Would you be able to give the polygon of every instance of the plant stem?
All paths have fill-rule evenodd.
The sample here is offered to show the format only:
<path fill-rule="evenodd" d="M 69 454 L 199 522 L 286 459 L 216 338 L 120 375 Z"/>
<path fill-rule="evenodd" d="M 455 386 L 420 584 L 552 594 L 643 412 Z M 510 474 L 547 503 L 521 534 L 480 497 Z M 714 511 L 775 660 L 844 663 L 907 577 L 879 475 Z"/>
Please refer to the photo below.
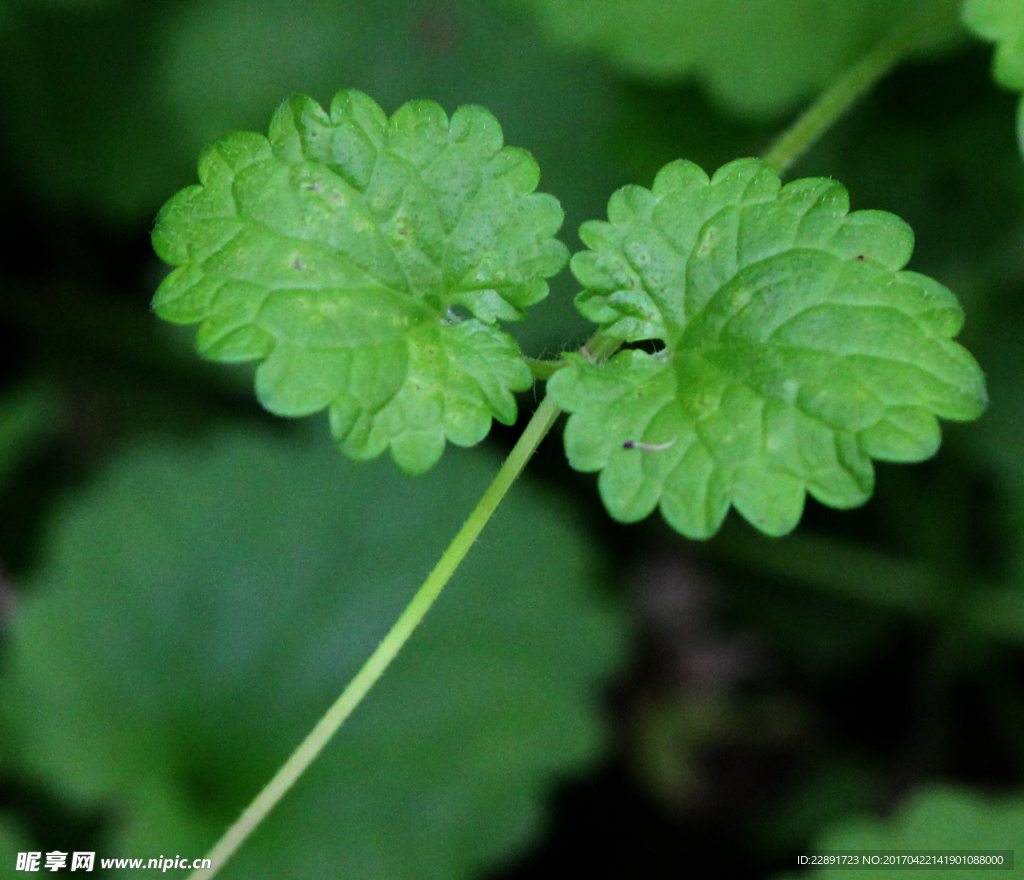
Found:
<path fill-rule="evenodd" d="M 208 880 L 214 876 L 301 776 L 382 675 L 423 619 L 561 412 L 550 396 L 545 396 L 491 484 L 430 574 L 385 637 L 335 702 L 257 796 L 208 853 L 212 867 L 194 870 L 188 880 Z M 621 344 L 620 340 L 597 333 L 584 347 L 593 359 L 605 359 Z"/>
<path fill-rule="evenodd" d="M 845 71 L 775 142 L 761 157 L 781 175 L 811 146 L 863 95 L 890 72 L 907 54 L 920 44 L 921 39 L 935 24 L 934 10 L 926 9 L 924 14 L 914 14 L 880 40 L 864 56 Z"/>

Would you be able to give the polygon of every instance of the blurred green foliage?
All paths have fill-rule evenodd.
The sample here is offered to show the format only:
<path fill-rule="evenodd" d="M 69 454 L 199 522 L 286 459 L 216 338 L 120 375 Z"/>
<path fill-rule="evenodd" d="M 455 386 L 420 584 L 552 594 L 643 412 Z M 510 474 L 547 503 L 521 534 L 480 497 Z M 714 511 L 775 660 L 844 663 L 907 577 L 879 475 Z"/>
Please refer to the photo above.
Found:
<path fill-rule="evenodd" d="M 629 72 L 665 82 L 689 75 L 705 82 L 713 95 L 739 114 L 765 117 L 816 94 L 892 27 L 893 23 L 925 9 L 935 16 L 925 46 L 954 40 L 960 31 L 957 0 L 848 0 L 840 4 L 825 0 L 722 0 L 710 3 L 698 0 L 522 0 L 537 9 L 543 24 L 561 41 L 574 47 L 600 50 Z"/>
<path fill-rule="evenodd" d="M 815 842 L 816 849 L 824 851 L 873 851 L 1000 850 L 1019 851 L 1024 845 L 1024 798 L 987 799 L 949 786 L 934 786 L 918 790 L 891 815 L 884 819 L 862 816 L 849 818 L 831 828 Z M 818 868 L 803 874 L 786 875 L 791 879 L 799 876 L 827 880 L 862 880 L 879 875 L 879 868 L 855 869 Z M 962 865 L 914 869 L 914 876 L 934 880 L 968 880 L 977 876 L 978 868 Z"/>
<path fill-rule="evenodd" d="M 995 41 L 997 45 L 993 66 L 993 76 L 1003 85 L 1014 90 L 1024 90 L 1024 8 L 1012 0 L 966 0 L 964 7 L 964 20 L 974 31 L 984 38 Z M 1018 132 L 1022 150 L 1024 150 L 1024 102 L 1022 102 L 1018 114 Z"/>
<path fill-rule="evenodd" d="M 235 432 L 175 446 L 151 443 L 123 450 L 90 489 L 66 504 L 52 522 L 48 556 L 12 626 L 6 698 L 24 765 L 55 790 L 85 805 L 116 807 L 118 818 L 102 848 L 116 858 L 151 852 L 200 852 L 272 772 L 369 654 L 493 474 L 496 463 L 478 453 L 449 456 L 437 472 L 413 483 L 386 465 L 340 465 L 330 443 Z M 460 877 L 521 847 L 541 823 L 540 798 L 552 773 L 565 772 L 594 757 L 604 738 L 597 720 L 598 687 L 622 658 L 623 624 L 596 596 L 597 558 L 564 509 L 538 490 L 524 485 L 494 521 L 491 540 L 460 570 L 445 601 L 356 718 L 226 877 Z"/>
<path fill-rule="evenodd" d="M 17 465 L 27 449 L 54 430 L 59 405 L 52 390 L 39 387 L 21 386 L 0 400 L 0 482 L 4 479 Z"/>
<path fill-rule="evenodd" d="M 264 130 L 274 108 L 291 91 L 324 101 L 344 87 L 369 92 L 389 114 L 412 98 L 485 106 L 501 121 L 507 142 L 529 149 L 567 214 L 562 236 L 573 251 L 580 222 L 603 216 L 609 193 L 682 156 L 710 169 L 763 150 L 795 112 L 913 4 L 724 0 L 643 4 L 445 0 L 242 2 L 238 0 L 8 0 L 0 5 L 0 197 L 8 222 L 0 241 L 0 810 L 8 853 L 25 847 L 155 856 L 163 845 L 196 856 L 261 784 L 383 632 L 470 507 L 496 459 L 457 451 L 446 469 L 411 482 L 388 466 L 348 464 L 302 432 L 273 435 L 251 398 L 249 367 L 225 377 L 195 361 L 184 338 L 156 329 L 148 304 L 164 272 L 148 246 L 158 206 L 194 180 L 197 155 L 228 130 Z M 1012 835 L 1024 776 L 1024 358 L 1024 169 L 1014 121 L 1021 97 L 992 81 L 993 47 L 955 23 L 960 4 L 949 0 L 946 35 L 883 82 L 800 162 L 795 174 L 840 179 L 854 208 L 893 211 L 915 230 L 913 268 L 955 291 L 968 315 L 962 340 L 985 369 L 992 405 L 980 423 L 949 431 L 944 450 L 922 467 L 878 467 L 876 496 L 860 510 L 834 514 L 812 503 L 798 532 L 780 542 L 761 537 L 731 516 L 717 538 L 695 548 L 652 521 L 626 528 L 606 521 L 590 479 L 573 475 L 553 442 L 534 463 L 545 490 L 523 484 L 397 667 L 236 864 L 237 876 L 345 876 L 338 859 L 362 859 L 361 877 L 564 876 L 566 865 L 595 877 L 677 876 L 728 849 L 739 877 L 772 877 L 793 867 L 793 856 L 841 832 L 901 846 L 900 827 L 945 842 L 952 821 L 979 847 Z M 565 272 L 515 334 L 529 355 L 577 345 L 586 329 L 571 308 L 576 286 Z M 641 636 L 629 660 L 622 651 L 624 625 L 594 589 L 606 569 Z M 637 584 L 637 570 L 670 557 L 657 602 Z M 1020 46 L 1020 30 L 991 31 L 967 18 L 1005 56 Z M 487 441 L 494 455 L 509 447 L 502 430 Z M 615 681 L 614 698 L 599 712 L 601 688 Z"/>

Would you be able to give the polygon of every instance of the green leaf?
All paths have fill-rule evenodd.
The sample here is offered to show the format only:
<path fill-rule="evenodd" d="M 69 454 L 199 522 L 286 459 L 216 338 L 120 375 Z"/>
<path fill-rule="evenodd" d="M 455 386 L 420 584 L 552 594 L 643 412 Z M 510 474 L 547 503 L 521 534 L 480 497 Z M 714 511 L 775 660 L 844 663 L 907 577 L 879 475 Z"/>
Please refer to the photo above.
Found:
<path fill-rule="evenodd" d="M 776 0 L 737 2 L 718 0 L 522 0 L 537 9 L 544 27 L 567 45 L 597 49 L 630 74 L 657 80 L 669 80 L 692 75 L 705 82 L 715 97 L 736 113 L 758 116 L 775 113 L 817 93 L 906 16 L 926 6 L 938 11 L 934 28 L 925 42 L 929 45 L 944 42 L 957 33 L 957 4 L 948 0 Z"/>
<path fill-rule="evenodd" d="M 944 850 L 1020 850 L 1024 845 L 1024 797 L 989 799 L 945 784 L 919 788 L 894 814 L 883 819 L 871 817 L 855 817 L 838 823 L 815 842 L 813 850 L 873 851 Z M 876 867 L 861 870 L 823 867 L 799 874 L 785 875 L 792 880 L 852 880 L 873 878 L 889 873 Z M 912 875 L 923 880 L 974 880 L 979 874 L 979 867 L 943 865 L 931 869 L 914 867 Z"/>
<path fill-rule="evenodd" d="M 345 465 L 325 441 L 232 432 L 188 446 L 154 442 L 128 447 L 96 482 L 67 503 L 52 522 L 41 565 L 12 621 L 0 703 L 8 707 L 28 770 L 59 792 L 91 808 L 116 804 L 117 824 L 102 848 L 108 856 L 205 852 L 335 698 L 393 622 L 497 470 L 497 462 L 476 451 L 456 451 L 425 477 L 413 483 L 385 463 Z M 542 825 L 544 799 L 555 780 L 599 756 L 605 736 L 598 709 L 601 689 L 622 658 L 625 622 L 596 593 L 598 558 L 573 516 L 528 482 L 510 496 L 411 642 L 320 758 L 222 873 L 227 878 L 463 878 L 527 845 Z"/>
<path fill-rule="evenodd" d="M 572 412 L 564 435 L 570 463 L 581 471 L 601 471 L 599 490 L 610 513 L 622 522 L 642 519 L 658 505 L 671 526 L 690 537 L 707 538 L 717 530 L 731 504 L 762 532 L 784 534 L 799 522 L 806 491 L 830 506 L 849 507 L 865 501 L 874 486 L 871 458 L 907 462 L 929 458 L 941 442 L 936 418 L 975 419 L 985 407 L 984 377 L 970 354 L 950 339 L 962 326 L 962 313 L 952 292 L 925 276 L 901 270 L 912 252 L 913 233 L 899 218 L 881 211 L 848 212 L 848 194 L 840 184 L 828 179 L 805 179 L 781 187 L 777 174 L 759 159 L 743 159 L 722 167 L 711 181 L 696 165 L 681 160 L 663 168 L 650 191 L 634 185 L 616 191 L 609 203 L 609 222 L 584 223 L 580 235 L 590 250 L 573 256 L 572 270 L 585 289 L 577 296 L 577 307 L 606 333 L 634 343 L 655 340 L 664 345 L 656 354 L 630 348 L 600 366 L 577 354 L 548 384 L 558 405 Z"/>
<path fill-rule="evenodd" d="M 259 360 L 255 389 L 264 407 L 281 416 L 302 416 L 329 408 L 333 433 L 345 455 L 372 459 L 390 445 L 395 461 L 408 472 L 422 472 L 438 461 L 446 440 L 469 446 L 485 438 L 492 417 L 510 425 L 517 415 L 512 392 L 528 388 L 533 380 L 514 340 L 495 326 L 497 320 L 514 320 L 548 293 L 545 279 L 565 265 L 566 247 L 553 238 L 563 214 L 555 198 L 534 192 L 539 177 L 536 164 L 525 151 L 504 146 L 499 123 L 482 107 L 463 107 L 449 119 L 438 105 L 424 101 L 407 103 L 389 119 L 366 94 L 350 91 L 337 94 L 328 114 L 310 98 L 296 96 L 283 103 L 271 123 L 269 139 L 248 132 L 229 135 L 212 146 L 200 160 L 200 185 L 184 189 L 162 208 L 153 237 L 158 255 L 176 268 L 158 289 L 153 306 L 161 317 L 176 323 L 200 323 L 196 344 L 203 357 L 228 362 Z"/>
<path fill-rule="evenodd" d="M 997 44 L 993 67 L 993 74 L 996 80 L 1007 88 L 1024 91 L 1024 6 L 1017 0 L 966 0 L 963 9 L 963 21 L 981 37 Z M 1024 151 L 1024 100 L 1022 100 L 1018 112 L 1018 136 L 1022 151 Z"/>

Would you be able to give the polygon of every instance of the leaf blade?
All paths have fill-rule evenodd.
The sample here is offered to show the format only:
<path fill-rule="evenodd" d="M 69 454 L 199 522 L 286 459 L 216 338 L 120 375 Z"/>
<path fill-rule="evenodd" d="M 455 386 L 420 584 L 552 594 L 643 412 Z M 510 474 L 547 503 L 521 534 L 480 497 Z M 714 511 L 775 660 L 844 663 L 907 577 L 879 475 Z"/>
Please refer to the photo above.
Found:
<path fill-rule="evenodd" d="M 161 210 L 153 236 L 154 249 L 175 268 L 154 296 L 154 311 L 169 322 L 198 323 L 197 348 L 204 357 L 227 362 L 261 361 L 255 380 L 260 402 L 278 415 L 302 416 L 328 408 L 341 450 L 358 458 L 373 457 L 389 446 L 399 465 L 418 473 L 435 464 L 446 442 L 476 443 L 487 434 L 491 418 L 515 421 L 513 394 L 533 382 L 516 343 L 494 326 L 498 320 L 514 320 L 547 294 L 546 280 L 564 265 L 568 251 L 554 238 L 563 216 L 555 198 L 535 191 L 539 178 L 536 164 L 526 151 L 504 145 L 499 123 L 483 107 L 462 107 L 449 118 L 439 105 L 426 101 L 409 102 L 389 119 L 369 96 L 350 90 L 338 94 L 327 111 L 303 95 L 284 101 L 271 123 L 269 137 L 248 133 L 231 134 L 208 149 L 200 160 L 200 184 L 179 192 Z M 423 339 L 441 334 L 450 355 L 423 380 L 409 371 L 424 363 Z M 408 414 L 424 422 L 414 431 L 408 430 Z M 468 327 L 458 334 L 447 329 L 461 321 Z M 469 310 L 469 319 L 455 315 L 454 308 Z M 448 382 L 451 394 L 434 393 Z"/>
<path fill-rule="evenodd" d="M 834 181 L 811 179 L 781 185 L 776 173 L 758 159 L 730 162 L 710 178 L 690 163 L 675 162 L 660 171 L 650 192 L 633 186 L 610 200 L 608 223 L 590 224 L 583 238 L 592 250 L 572 258 L 572 269 L 584 288 L 577 301 L 583 315 L 601 318 L 601 332 L 623 334 L 630 343 L 657 343 L 659 352 L 624 351 L 600 366 L 577 356 L 548 382 L 555 401 L 572 413 L 565 431 L 569 462 L 580 471 L 601 470 L 600 493 L 612 516 L 627 522 L 642 518 L 658 506 L 671 525 L 691 538 L 711 537 L 732 505 L 758 529 L 783 535 L 799 522 L 806 492 L 832 507 L 852 507 L 868 499 L 873 486 L 872 460 L 919 461 L 935 453 L 939 443 L 938 418 L 975 419 L 987 404 L 983 375 L 971 355 L 952 339 L 964 320 L 954 295 L 932 279 L 903 269 L 914 245 L 912 232 L 898 217 L 878 211 L 849 212 L 847 191 Z"/>

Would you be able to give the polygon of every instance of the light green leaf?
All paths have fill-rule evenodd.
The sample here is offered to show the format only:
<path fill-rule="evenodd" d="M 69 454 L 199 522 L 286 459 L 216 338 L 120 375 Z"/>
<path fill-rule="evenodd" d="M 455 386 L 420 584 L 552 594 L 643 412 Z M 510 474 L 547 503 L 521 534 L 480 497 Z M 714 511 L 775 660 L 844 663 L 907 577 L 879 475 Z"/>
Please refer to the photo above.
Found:
<path fill-rule="evenodd" d="M 919 789 L 892 815 L 885 818 L 863 817 L 851 818 L 837 824 L 816 841 L 813 850 L 874 851 L 908 851 L 1017 850 L 1018 856 L 1024 844 L 1024 798 L 1019 796 L 990 799 L 947 785 L 936 785 Z M 787 880 L 853 880 L 875 878 L 890 872 L 874 867 L 861 870 L 846 868 L 840 869 L 823 867 L 799 874 L 787 875 Z M 990 874 L 976 867 L 943 865 L 931 868 L 910 868 L 913 877 L 925 880 L 974 880 L 981 873 Z M 1004 869 L 998 875 L 1013 875 Z"/>
<path fill-rule="evenodd" d="M 8 707 L 27 769 L 65 796 L 90 807 L 115 804 L 119 821 L 103 849 L 108 856 L 205 852 L 335 698 L 393 622 L 498 468 L 482 453 L 455 450 L 433 471 L 413 483 L 385 463 L 342 464 L 327 442 L 226 432 L 193 445 L 142 444 L 125 450 L 99 479 L 64 506 L 52 523 L 42 564 L 12 622 L 0 703 Z M 410 877 L 465 878 L 528 844 L 542 825 L 544 799 L 557 779 L 597 757 L 605 739 L 598 709 L 601 689 L 622 658 L 625 622 L 598 597 L 596 553 L 570 514 L 527 483 L 510 496 L 422 626 L 372 693 L 304 777 L 226 868 L 222 877 L 387 880 Z"/>
<path fill-rule="evenodd" d="M 848 212 L 848 196 L 842 185 L 827 179 L 802 179 L 781 187 L 777 174 L 759 159 L 743 159 L 722 167 L 711 181 L 695 164 L 679 160 L 660 171 L 651 191 L 632 185 L 613 194 L 608 221 L 583 224 L 580 237 L 591 250 L 573 256 L 572 270 L 585 289 L 576 297 L 579 310 L 609 334 L 631 342 L 660 341 L 661 351 L 625 350 L 600 366 L 577 354 L 548 384 L 558 404 L 572 413 L 564 435 L 570 463 L 581 471 L 601 471 L 599 487 L 608 510 L 620 521 L 638 521 L 658 506 L 672 527 L 693 538 L 713 535 L 731 504 L 756 527 L 770 534 L 784 534 L 799 522 L 806 491 L 833 507 L 850 507 L 865 501 L 874 486 L 871 458 L 907 462 L 929 458 L 941 442 L 936 418 L 975 419 L 986 405 L 983 375 L 970 354 L 950 338 L 962 327 L 962 313 L 952 292 L 925 276 L 901 270 L 911 255 L 913 232 L 898 217 L 879 211 Z"/>
<path fill-rule="evenodd" d="M 545 28 L 569 46 L 598 49 L 628 73 L 662 81 L 693 75 L 707 84 L 714 96 L 733 111 L 758 116 L 775 113 L 817 93 L 905 17 L 927 5 L 936 12 L 935 26 L 924 41 L 928 46 L 947 40 L 957 33 L 957 3 L 946 0 L 702 0 L 522 0 L 536 9 Z"/>
<path fill-rule="evenodd" d="M 176 323 L 200 323 L 196 346 L 206 358 L 228 362 L 260 360 L 255 386 L 263 406 L 281 416 L 302 416 L 329 408 L 333 433 L 346 455 L 372 459 L 390 445 L 395 460 L 409 472 L 423 472 L 439 459 L 446 439 L 467 446 L 484 439 L 492 417 L 508 424 L 517 416 L 512 392 L 528 388 L 533 380 L 514 340 L 494 326 L 497 320 L 513 320 L 548 293 L 545 279 L 565 265 L 566 247 L 553 238 L 563 216 L 555 198 L 534 192 L 540 174 L 528 153 L 504 145 L 498 121 L 480 107 L 463 107 L 449 119 L 438 105 L 424 101 L 407 103 L 389 119 L 368 96 L 352 90 L 337 94 L 328 113 L 301 95 L 284 102 L 271 123 L 269 139 L 248 132 L 229 135 L 212 146 L 200 160 L 200 184 L 181 191 L 161 211 L 153 237 L 158 255 L 176 268 L 158 289 L 153 306 L 161 317 Z"/>
<path fill-rule="evenodd" d="M 963 9 L 963 21 L 981 37 L 997 44 L 993 67 L 993 74 L 996 80 L 1005 87 L 1016 90 L 1024 90 L 1024 5 L 1017 0 L 966 0 Z M 1022 100 L 1018 113 L 1018 136 L 1022 151 L 1024 151 L 1024 100 Z"/>

